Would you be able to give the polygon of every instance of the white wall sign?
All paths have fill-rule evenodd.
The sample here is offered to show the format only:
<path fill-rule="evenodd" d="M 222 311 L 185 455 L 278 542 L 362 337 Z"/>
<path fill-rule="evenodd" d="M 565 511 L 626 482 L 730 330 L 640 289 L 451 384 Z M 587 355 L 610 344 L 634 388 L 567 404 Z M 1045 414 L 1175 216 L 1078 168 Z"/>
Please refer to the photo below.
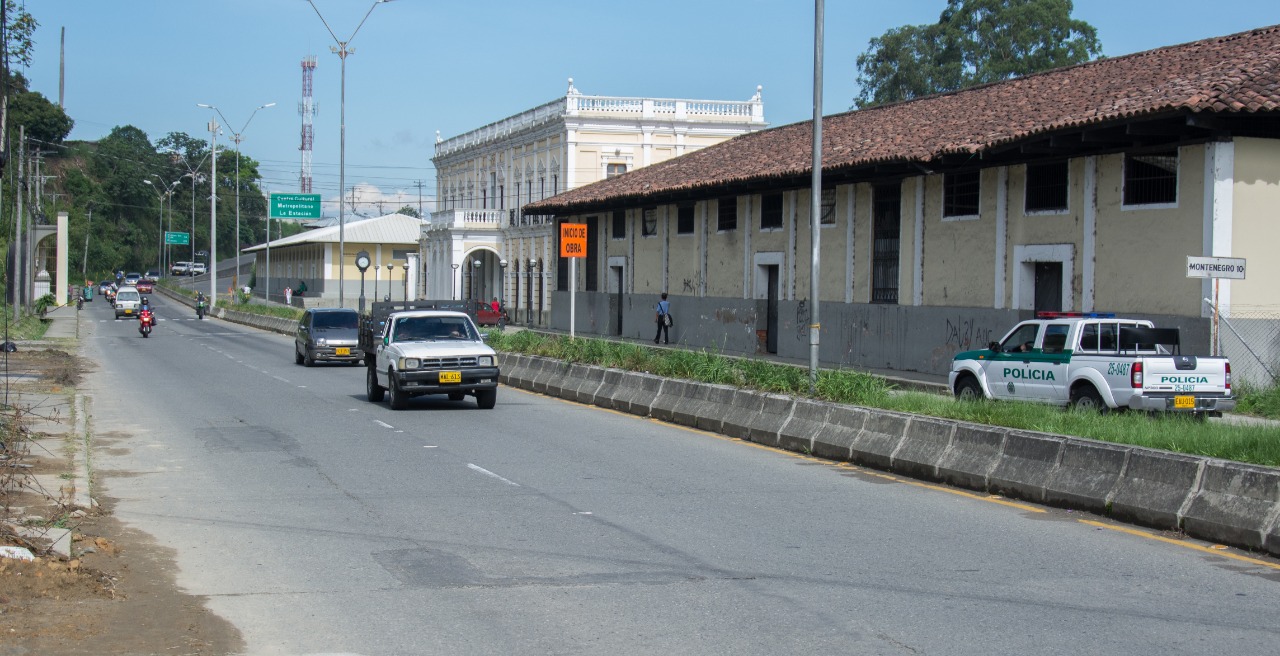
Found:
<path fill-rule="evenodd" d="M 1246 260 L 1242 258 L 1207 257 L 1187 256 L 1186 278 L 1216 278 L 1245 279 Z"/>

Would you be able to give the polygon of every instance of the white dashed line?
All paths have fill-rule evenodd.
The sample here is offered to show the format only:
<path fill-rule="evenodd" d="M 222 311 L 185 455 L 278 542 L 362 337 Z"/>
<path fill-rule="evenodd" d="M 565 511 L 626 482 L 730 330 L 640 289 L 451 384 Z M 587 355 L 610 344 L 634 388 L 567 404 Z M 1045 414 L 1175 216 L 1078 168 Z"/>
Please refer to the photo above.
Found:
<path fill-rule="evenodd" d="M 373 423 L 388 429 L 394 429 L 393 426 L 379 420 L 373 419 Z"/>
<path fill-rule="evenodd" d="M 474 464 L 468 463 L 467 467 L 485 475 L 492 477 L 512 486 L 520 487 L 520 485 L 507 479 L 506 479 L 499 475 L 485 469 Z"/>

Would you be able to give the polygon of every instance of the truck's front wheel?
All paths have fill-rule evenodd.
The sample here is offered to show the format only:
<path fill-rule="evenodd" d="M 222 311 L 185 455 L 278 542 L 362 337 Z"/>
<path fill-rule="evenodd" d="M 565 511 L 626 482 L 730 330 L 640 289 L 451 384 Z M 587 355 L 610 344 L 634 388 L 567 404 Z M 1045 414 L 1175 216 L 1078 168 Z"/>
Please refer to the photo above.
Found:
<path fill-rule="evenodd" d="M 378 384 L 375 368 L 371 366 L 367 368 L 367 401 L 377 403 L 382 401 L 384 397 L 385 389 Z"/>
<path fill-rule="evenodd" d="M 1071 406 L 1080 410 L 1090 410 L 1098 412 L 1100 414 L 1105 414 L 1110 410 L 1100 394 L 1092 385 L 1086 384 L 1082 384 L 1073 389 L 1071 393 Z"/>
<path fill-rule="evenodd" d="M 496 389 L 485 389 L 481 390 L 477 390 L 475 394 L 477 400 L 477 404 L 480 409 L 491 409 L 495 407 L 496 403 Z"/>
<path fill-rule="evenodd" d="M 957 381 L 954 393 L 957 399 L 964 401 L 974 401 L 983 399 L 984 395 L 978 380 L 971 375 L 965 375 Z"/>
<path fill-rule="evenodd" d="M 401 389 L 397 381 L 394 371 L 388 369 L 388 381 L 389 405 L 394 410 L 401 410 L 407 407 L 409 397 Z"/>

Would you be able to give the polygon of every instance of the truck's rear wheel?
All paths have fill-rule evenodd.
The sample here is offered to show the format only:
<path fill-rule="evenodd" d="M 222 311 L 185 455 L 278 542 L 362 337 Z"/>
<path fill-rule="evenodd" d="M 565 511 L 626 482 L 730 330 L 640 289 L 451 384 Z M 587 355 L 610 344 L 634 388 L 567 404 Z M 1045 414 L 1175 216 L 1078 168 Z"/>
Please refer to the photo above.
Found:
<path fill-rule="evenodd" d="M 1073 389 L 1071 393 L 1071 406 L 1079 410 L 1090 410 L 1098 412 L 1100 414 L 1106 414 L 1110 410 L 1100 394 L 1092 385 L 1086 384 L 1082 384 Z"/>
<path fill-rule="evenodd" d="M 376 374 L 375 368 L 371 366 L 367 368 L 367 401 L 377 403 L 383 401 L 385 389 L 378 384 Z"/>
<path fill-rule="evenodd" d="M 477 404 L 480 409 L 491 409 L 495 407 L 496 403 L 496 389 L 486 389 L 482 390 L 476 390 L 475 395 L 477 400 Z"/>
<path fill-rule="evenodd" d="M 408 403 L 408 397 L 400 388 L 393 371 L 388 369 L 388 383 L 389 405 L 394 410 L 401 410 L 407 407 Z"/>
<path fill-rule="evenodd" d="M 978 381 L 972 375 L 966 375 L 957 381 L 954 393 L 957 399 L 964 401 L 974 401 L 983 399 L 984 395 Z"/>

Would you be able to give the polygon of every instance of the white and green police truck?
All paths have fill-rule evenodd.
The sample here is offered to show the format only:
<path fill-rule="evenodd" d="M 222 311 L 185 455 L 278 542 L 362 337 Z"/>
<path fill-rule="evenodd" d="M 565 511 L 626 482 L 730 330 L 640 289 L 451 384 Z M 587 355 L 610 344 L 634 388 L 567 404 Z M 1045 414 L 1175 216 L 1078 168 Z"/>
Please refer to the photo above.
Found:
<path fill-rule="evenodd" d="M 998 342 L 991 342 L 987 349 L 956 353 L 949 375 L 949 387 L 959 399 L 984 397 L 990 399 L 1021 400 L 1096 409 L 1103 412 L 1116 409 L 1206 414 L 1216 416 L 1235 407 L 1231 386 L 1231 367 L 1226 357 L 1181 355 L 1178 329 L 1156 328 L 1150 321 L 1119 318 L 1109 314 L 1039 313 L 1036 319 L 1020 322 Z"/>

